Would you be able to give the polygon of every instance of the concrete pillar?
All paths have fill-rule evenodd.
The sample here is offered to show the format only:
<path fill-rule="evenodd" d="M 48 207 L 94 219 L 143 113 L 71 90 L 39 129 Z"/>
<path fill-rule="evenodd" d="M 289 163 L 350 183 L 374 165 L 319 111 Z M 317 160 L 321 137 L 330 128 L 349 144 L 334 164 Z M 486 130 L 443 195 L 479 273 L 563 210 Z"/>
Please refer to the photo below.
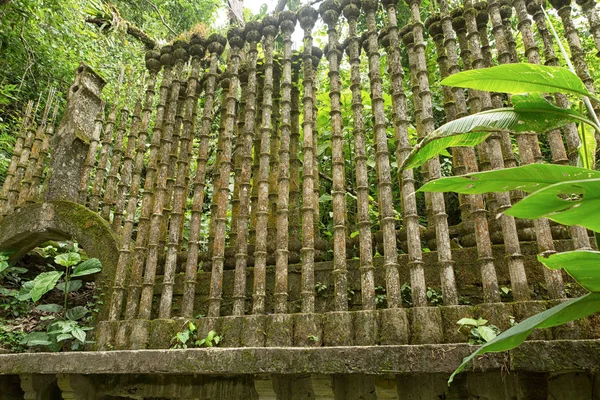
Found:
<path fill-rule="evenodd" d="M 62 398 L 65 400 L 97 400 L 98 398 L 94 384 L 90 379 L 82 375 L 58 374 L 56 377 L 58 385 L 62 393 Z"/>
<path fill-rule="evenodd" d="M 20 386 L 24 393 L 24 400 L 50 400 L 54 398 L 58 391 L 56 377 L 52 375 L 43 375 L 25 374 L 20 376 Z"/>
<path fill-rule="evenodd" d="M 46 200 L 64 200 L 77 201 L 80 181 L 91 138 L 94 130 L 95 120 L 102 107 L 101 93 L 105 84 L 104 80 L 87 66 L 83 64 L 76 71 L 75 80 L 68 90 L 66 110 L 51 144 L 52 152 L 51 169 L 46 196 Z"/>

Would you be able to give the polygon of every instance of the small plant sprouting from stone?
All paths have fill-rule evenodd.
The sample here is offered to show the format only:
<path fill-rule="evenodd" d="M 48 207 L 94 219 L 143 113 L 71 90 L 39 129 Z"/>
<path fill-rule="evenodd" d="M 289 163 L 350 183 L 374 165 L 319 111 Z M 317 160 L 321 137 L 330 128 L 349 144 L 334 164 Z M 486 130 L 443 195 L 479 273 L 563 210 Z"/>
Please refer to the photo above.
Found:
<path fill-rule="evenodd" d="M 307 339 L 312 342 L 315 343 L 317 343 L 319 341 L 319 337 L 314 335 L 309 335 Z"/>
<path fill-rule="evenodd" d="M 318 295 L 319 295 L 324 292 L 328 289 L 328 286 L 325 284 L 321 282 L 317 282 L 315 285 L 315 290 L 317 294 Z"/>
<path fill-rule="evenodd" d="M 213 330 L 209 331 L 206 337 L 200 339 L 197 326 L 191 321 L 185 322 L 185 327 L 172 338 L 172 348 L 177 349 L 186 349 L 189 347 L 215 347 L 222 341 L 222 337 Z"/>
<path fill-rule="evenodd" d="M 435 289 L 430 287 L 428 287 L 426 293 L 427 298 L 430 304 L 434 306 L 438 306 L 443 304 L 443 297 L 441 293 Z"/>
<path fill-rule="evenodd" d="M 458 332 L 459 332 L 467 336 L 469 344 L 479 345 L 484 344 L 494 339 L 501 331 L 496 325 L 488 325 L 488 320 L 481 318 L 476 319 L 470 318 L 462 318 L 457 323 L 459 326 Z"/>

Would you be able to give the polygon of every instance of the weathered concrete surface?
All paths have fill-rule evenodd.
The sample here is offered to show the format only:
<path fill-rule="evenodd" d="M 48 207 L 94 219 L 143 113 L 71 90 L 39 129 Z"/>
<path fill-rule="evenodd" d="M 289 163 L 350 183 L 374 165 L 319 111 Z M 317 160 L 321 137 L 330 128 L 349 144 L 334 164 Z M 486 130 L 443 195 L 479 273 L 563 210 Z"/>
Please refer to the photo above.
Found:
<path fill-rule="evenodd" d="M 79 184 L 93 131 L 96 117 L 102 108 L 101 92 L 105 84 L 104 80 L 86 65 L 82 64 L 76 71 L 75 81 L 67 91 L 67 106 L 63 117 L 55 135 L 52 140 L 52 153 L 51 166 L 46 194 L 46 200 L 74 200 L 78 199 Z"/>
<path fill-rule="evenodd" d="M 22 208 L 9 215 L 0 221 L 0 251 L 11 251 L 11 261 L 18 260 L 35 247 L 48 240 L 61 240 L 72 239 L 78 242 L 90 257 L 98 258 L 102 263 L 103 271 L 97 275 L 96 281 L 106 296 L 110 299 L 110 291 L 118 258 L 119 240 L 106 221 L 99 216 L 82 205 L 68 201 L 53 201 L 49 202 L 32 204 Z"/>
<path fill-rule="evenodd" d="M 54 374 L 188 374 L 192 373 L 208 375 L 229 374 L 239 375 L 272 373 L 279 374 L 398 374 L 411 373 L 450 373 L 458 366 L 461 360 L 477 347 L 464 344 L 428 345 L 300 348 L 289 347 L 225 349 L 221 348 L 174 350 L 147 350 L 100 352 L 34 353 L 0 355 L 0 375 L 9 375 L 25 373 Z M 470 369 L 474 371 L 498 371 L 502 370 L 543 372 L 572 371 L 600 371 L 600 340 L 579 340 L 575 341 L 537 341 L 527 342 L 510 352 L 487 355 L 478 359 Z"/>

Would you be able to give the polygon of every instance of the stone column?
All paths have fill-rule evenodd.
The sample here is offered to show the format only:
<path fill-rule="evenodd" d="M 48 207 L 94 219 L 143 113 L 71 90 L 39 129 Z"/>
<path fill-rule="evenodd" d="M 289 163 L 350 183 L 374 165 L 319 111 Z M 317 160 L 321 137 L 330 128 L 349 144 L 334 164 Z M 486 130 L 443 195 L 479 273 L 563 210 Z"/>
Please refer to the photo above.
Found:
<path fill-rule="evenodd" d="M 52 152 L 51 171 L 46 194 L 46 200 L 65 200 L 78 201 L 79 182 L 84 166 L 95 124 L 95 119 L 102 107 L 101 93 L 105 84 L 104 80 L 87 66 L 83 64 L 77 69 L 74 83 L 70 87 L 67 94 L 67 106 L 57 132 L 52 141 Z"/>

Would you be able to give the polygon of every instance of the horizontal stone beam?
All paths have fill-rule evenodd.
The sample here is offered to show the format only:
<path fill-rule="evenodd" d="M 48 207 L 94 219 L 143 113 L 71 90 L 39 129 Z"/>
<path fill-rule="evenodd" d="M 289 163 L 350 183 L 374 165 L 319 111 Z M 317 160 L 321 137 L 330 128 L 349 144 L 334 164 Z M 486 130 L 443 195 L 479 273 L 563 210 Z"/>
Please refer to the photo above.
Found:
<path fill-rule="evenodd" d="M 465 344 L 428 345 L 301 348 L 284 347 L 262 348 L 222 348 L 171 350 L 144 350 L 56 353 L 33 353 L 0 355 L 0 375 L 31 374 L 186 374 L 220 375 L 271 374 L 364 374 L 451 373 L 461 360 L 478 347 Z M 530 341 L 509 352 L 487 355 L 479 358 L 467 370 L 480 372 L 506 370 L 524 372 L 598 371 L 600 364 L 600 340 Z"/>

